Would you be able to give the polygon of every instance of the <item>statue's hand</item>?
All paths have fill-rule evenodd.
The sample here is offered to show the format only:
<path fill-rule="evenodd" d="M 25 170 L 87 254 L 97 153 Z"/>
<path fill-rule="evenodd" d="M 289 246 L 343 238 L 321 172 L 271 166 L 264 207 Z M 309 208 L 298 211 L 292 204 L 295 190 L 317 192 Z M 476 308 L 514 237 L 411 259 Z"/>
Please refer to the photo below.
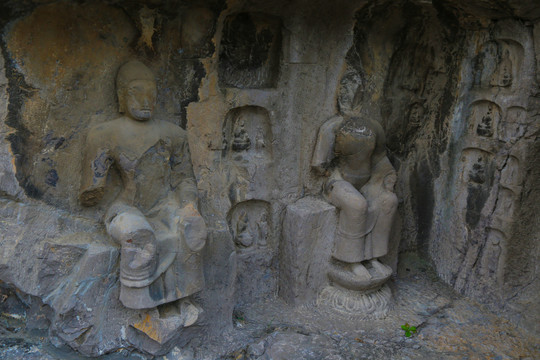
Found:
<path fill-rule="evenodd" d="M 184 234 L 184 238 L 188 247 L 193 251 L 197 252 L 201 250 L 206 244 L 207 232 L 206 226 L 204 220 L 194 206 L 190 204 L 183 208 L 181 211 L 180 227 Z"/>

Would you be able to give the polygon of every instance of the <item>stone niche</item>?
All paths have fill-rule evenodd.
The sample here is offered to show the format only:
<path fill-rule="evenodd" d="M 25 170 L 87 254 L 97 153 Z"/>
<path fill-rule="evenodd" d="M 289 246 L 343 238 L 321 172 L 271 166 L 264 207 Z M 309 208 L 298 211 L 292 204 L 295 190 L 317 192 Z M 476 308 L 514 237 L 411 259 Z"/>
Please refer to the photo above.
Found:
<path fill-rule="evenodd" d="M 529 120 L 527 120 L 527 112 L 525 108 L 518 106 L 514 106 L 507 109 L 506 117 L 505 121 L 500 123 L 499 130 L 499 137 L 502 141 L 509 142 L 514 142 L 526 135 L 527 130 L 528 128 Z"/>
<path fill-rule="evenodd" d="M 498 139 L 499 125 L 501 117 L 501 111 L 498 105 L 489 101 L 477 101 L 471 105 L 471 116 L 468 121 L 470 128 L 468 133 L 476 137 Z"/>
<path fill-rule="evenodd" d="M 494 168 L 493 163 L 493 155 L 488 152 L 483 151 L 479 149 L 470 148 L 464 150 L 462 154 L 463 169 L 462 178 L 464 182 L 464 186 L 466 197 L 464 209 L 466 209 L 465 216 L 465 222 L 470 228 L 474 228 L 478 223 L 483 209 L 489 196 L 493 181 Z"/>
<path fill-rule="evenodd" d="M 256 200 L 251 200 L 239 203 L 230 210 L 228 217 L 228 221 L 235 244 L 240 252 L 267 247 L 270 243 L 275 241 L 271 233 L 272 227 L 270 221 L 270 204 L 264 201 Z"/>
<path fill-rule="evenodd" d="M 270 199 L 275 180 L 273 172 L 273 138 L 269 115 L 267 110 L 259 106 L 244 106 L 228 111 L 222 129 L 222 160 L 233 168 L 230 171 L 234 179 L 229 190 L 229 196 L 233 205 L 241 201 L 252 199 Z"/>
<path fill-rule="evenodd" d="M 275 230 L 272 207 L 269 202 L 262 200 L 248 200 L 236 204 L 232 207 L 227 216 L 230 232 L 234 242 L 237 254 L 237 287 L 236 294 L 237 304 L 253 303 L 262 300 L 275 291 L 276 281 L 272 271 L 275 265 L 275 250 L 278 240 L 275 235 Z"/>
<path fill-rule="evenodd" d="M 224 87 L 247 88 L 271 88 L 276 86 L 279 74 L 281 42 L 281 22 L 279 18 L 261 13 L 240 13 L 228 16 L 225 20 L 221 43 L 221 48 L 219 56 L 219 77 L 220 85 Z"/>
<path fill-rule="evenodd" d="M 518 42 L 511 40 L 492 40 L 483 44 L 479 54 L 474 58 L 473 72 L 473 86 L 480 89 L 501 88 L 506 88 L 511 89 L 516 86 L 514 79 L 520 79 L 520 71 L 523 60 L 524 50 L 522 45 Z"/>

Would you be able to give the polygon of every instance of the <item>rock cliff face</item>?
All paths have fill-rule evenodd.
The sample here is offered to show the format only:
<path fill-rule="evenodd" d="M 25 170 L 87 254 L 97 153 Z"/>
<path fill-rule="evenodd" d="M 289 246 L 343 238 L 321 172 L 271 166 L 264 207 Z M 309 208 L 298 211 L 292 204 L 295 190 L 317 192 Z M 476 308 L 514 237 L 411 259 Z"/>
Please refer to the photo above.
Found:
<path fill-rule="evenodd" d="M 1 49 L 0 74 L 0 280 L 27 295 L 33 311 L 47 315 L 52 340 L 94 357 L 126 346 L 157 354 L 208 331 L 219 333 L 231 327 L 233 306 L 271 297 L 295 280 L 291 274 L 278 274 L 295 268 L 295 264 L 284 264 L 282 227 L 286 207 L 302 198 L 320 195 L 322 183 L 309 169 L 318 128 L 333 115 L 358 112 L 379 121 L 386 132 L 388 155 L 398 174 L 399 217 L 386 262 L 395 268 L 399 252 L 416 251 L 431 261 L 440 278 L 463 294 L 486 304 L 532 332 L 540 334 L 540 276 L 540 165 L 540 6 L 534 1 L 491 0 L 377 1 L 220 1 L 29 1 L 4 1 L 0 6 Z M 85 209 L 78 201 L 84 141 L 89 128 L 119 116 L 114 81 L 119 66 L 134 57 L 144 62 L 156 73 L 158 89 L 155 117 L 186 128 L 200 200 L 200 208 L 210 233 L 203 253 L 206 288 L 197 296 L 205 315 L 199 324 L 174 338 L 161 341 L 141 335 L 132 324 L 142 321 L 145 313 L 123 308 L 118 299 L 118 248 L 107 236 L 102 220 L 122 181 L 113 171 L 103 202 Z"/>
<path fill-rule="evenodd" d="M 346 57 L 345 75 L 341 78 L 338 99 L 339 111 L 349 111 L 351 99 L 366 107 L 373 106 L 387 132 L 388 148 L 400 173 L 398 187 L 402 200 L 401 250 L 414 249 L 431 259 L 440 277 L 461 293 L 502 310 L 519 323 L 537 332 L 538 301 L 533 298 L 538 289 L 536 264 L 538 260 L 538 222 L 532 202 L 536 195 L 535 159 L 538 145 L 538 47 L 536 14 L 524 15 L 528 5 L 508 4 L 504 10 L 494 4 L 462 4 L 458 2 L 433 2 L 433 4 L 402 4 L 389 6 L 379 3 L 367 6 L 357 12 L 353 43 Z"/>

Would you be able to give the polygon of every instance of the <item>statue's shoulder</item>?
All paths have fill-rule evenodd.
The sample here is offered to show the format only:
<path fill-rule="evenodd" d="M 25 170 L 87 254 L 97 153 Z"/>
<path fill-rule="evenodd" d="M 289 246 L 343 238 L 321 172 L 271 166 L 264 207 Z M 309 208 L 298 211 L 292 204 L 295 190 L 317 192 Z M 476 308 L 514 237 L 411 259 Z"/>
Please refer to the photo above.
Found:
<path fill-rule="evenodd" d="M 179 126 L 173 123 L 166 121 L 162 120 L 158 120 L 157 123 L 160 128 L 161 132 L 164 136 L 174 138 L 183 141 L 187 139 L 187 132 Z"/>
<path fill-rule="evenodd" d="M 109 138 L 111 134 L 115 134 L 121 126 L 122 118 L 118 118 L 113 120 L 104 122 L 102 123 L 96 124 L 90 127 L 87 133 L 87 141 L 93 141 L 91 142 L 100 141 L 105 141 Z"/>
<path fill-rule="evenodd" d="M 370 117 L 369 121 L 371 122 L 373 128 L 377 130 L 376 131 L 385 133 L 384 132 L 384 130 L 381 124 L 380 120 L 376 119 L 371 119 Z"/>

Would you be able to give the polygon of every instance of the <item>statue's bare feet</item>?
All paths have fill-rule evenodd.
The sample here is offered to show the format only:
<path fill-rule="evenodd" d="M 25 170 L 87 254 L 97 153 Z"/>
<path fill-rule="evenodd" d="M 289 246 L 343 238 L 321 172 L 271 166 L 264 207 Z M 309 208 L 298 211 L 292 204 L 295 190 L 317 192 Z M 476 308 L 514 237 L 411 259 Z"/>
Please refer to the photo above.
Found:
<path fill-rule="evenodd" d="M 369 280 L 373 277 L 371 275 L 369 272 L 366 268 L 365 266 L 360 263 L 354 263 L 356 264 L 352 264 L 352 272 L 358 277 L 362 279 Z"/>
<path fill-rule="evenodd" d="M 202 309 L 195 305 L 191 301 L 184 299 L 180 301 L 179 307 L 180 309 L 180 314 L 183 318 L 184 322 L 184 327 L 188 327 L 194 324 L 197 320 L 199 316 L 202 311 Z"/>
<path fill-rule="evenodd" d="M 369 262 L 371 262 L 371 266 L 379 273 L 383 274 L 387 272 L 388 270 L 386 266 L 377 261 L 377 259 L 374 259 Z"/>

